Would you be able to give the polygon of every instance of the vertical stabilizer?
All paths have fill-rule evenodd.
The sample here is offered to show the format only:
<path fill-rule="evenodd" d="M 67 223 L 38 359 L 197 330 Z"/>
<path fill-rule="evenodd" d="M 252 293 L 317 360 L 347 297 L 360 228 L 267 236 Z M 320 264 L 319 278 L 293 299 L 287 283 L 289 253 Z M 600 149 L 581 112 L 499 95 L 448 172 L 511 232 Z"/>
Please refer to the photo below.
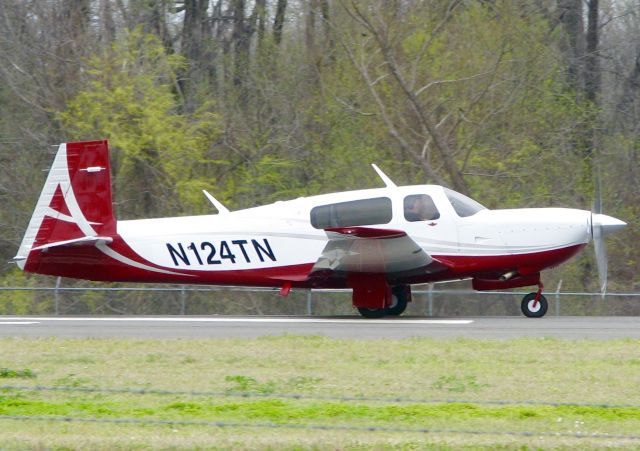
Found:
<path fill-rule="evenodd" d="M 116 234 L 116 222 L 113 214 L 109 158 L 107 141 L 89 141 L 85 142 L 64 143 L 59 146 L 57 153 L 15 259 L 20 268 L 29 271 L 36 271 L 39 263 L 40 251 L 32 252 L 37 248 L 42 249 L 53 244 L 86 240 L 86 237 L 108 237 Z"/>

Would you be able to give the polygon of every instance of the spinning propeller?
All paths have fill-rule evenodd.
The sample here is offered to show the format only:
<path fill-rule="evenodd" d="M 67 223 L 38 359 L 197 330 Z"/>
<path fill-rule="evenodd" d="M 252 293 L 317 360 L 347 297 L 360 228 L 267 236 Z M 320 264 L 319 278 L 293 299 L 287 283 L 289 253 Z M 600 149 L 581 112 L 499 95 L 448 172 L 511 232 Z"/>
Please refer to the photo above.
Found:
<path fill-rule="evenodd" d="M 591 214 L 591 236 L 594 242 L 594 246 L 598 273 L 600 286 L 600 292 L 603 298 L 606 292 L 607 281 L 608 261 L 604 239 L 605 236 L 625 227 L 626 223 L 613 217 L 602 214 L 602 197 L 600 181 L 599 175 L 597 178 L 595 198 L 593 208 Z"/>

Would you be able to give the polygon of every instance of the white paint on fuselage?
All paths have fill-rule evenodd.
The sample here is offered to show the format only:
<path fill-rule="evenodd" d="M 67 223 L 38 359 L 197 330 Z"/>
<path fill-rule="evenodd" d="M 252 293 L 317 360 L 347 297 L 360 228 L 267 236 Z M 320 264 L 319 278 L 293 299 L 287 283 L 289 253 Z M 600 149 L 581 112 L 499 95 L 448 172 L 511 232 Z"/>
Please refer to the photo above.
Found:
<path fill-rule="evenodd" d="M 483 210 L 469 217 L 462 218 L 456 214 L 442 187 L 434 185 L 418 185 L 343 192 L 296 199 L 217 215 L 212 215 L 118 221 L 118 232 L 134 251 L 150 262 L 172 269 L 210 270 L 230 270 L 253 269 L 314 263 L 318 260 L 328 240 L 326 233 L 310 225 L 310 210 L 316 206 L 362 199 L 386 197 L 392 199 L 393 219 L 387 224 L 369 225 L 365 227 L 403 230 L 430 255 L 458 255 L 481 256 L 508 255 L 547 251 L 589 242 L 589 211 L 555 208 L 501 210 Z M 409 222 L 404 219 L 403 202 L 406 195 L 426 194 L 431 196 L 440 213 L 440 218 L 431 221 Z M 265 252 L 268 243 L 271 252 Z M 217 252 L 211 256 L 212 247 Z M 229 252 L 235 257 L 230 259 Z"/>
<path fill-rule="evenodd" d="M 459 218 L 458 222 L 460 254 L 465 255 L 475 256 L 486 255 L 523 254 L 553 250 L 588 243 L 590 239 L 590 229 L 589 222 L 591 213 L 587 211 L 562 208 L 528 208 L 530 209 L 484 210 L 468 218 Z"/>

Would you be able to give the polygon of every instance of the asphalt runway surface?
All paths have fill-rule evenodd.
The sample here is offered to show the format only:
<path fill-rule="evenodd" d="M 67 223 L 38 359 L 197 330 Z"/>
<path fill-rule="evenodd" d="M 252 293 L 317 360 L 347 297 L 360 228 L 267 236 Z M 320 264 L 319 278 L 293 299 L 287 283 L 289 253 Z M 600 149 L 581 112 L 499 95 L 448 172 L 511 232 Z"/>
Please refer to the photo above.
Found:
<path fill-rule="evenodd" d="M 363 339 L 396 339 L 416 337 L 452 338 L 507 339 L 522 337 L 576 339 L 594 339 L 598 340 L 632 338 L 640 338 L 640 317 L 547 317 L 539 319 L 516 317 L 427 318 L 421 317 L 404 317 L 373 320 L 356 317 L 274 317 L 186 316 L 88 317 L 0 316 L 0 337 L 16 337 L 31 338 L 48 337 L 71 338 L 125 338 L 158 339 L 249 338 L 279 335 L 318 335 L 336 338 Z"/>

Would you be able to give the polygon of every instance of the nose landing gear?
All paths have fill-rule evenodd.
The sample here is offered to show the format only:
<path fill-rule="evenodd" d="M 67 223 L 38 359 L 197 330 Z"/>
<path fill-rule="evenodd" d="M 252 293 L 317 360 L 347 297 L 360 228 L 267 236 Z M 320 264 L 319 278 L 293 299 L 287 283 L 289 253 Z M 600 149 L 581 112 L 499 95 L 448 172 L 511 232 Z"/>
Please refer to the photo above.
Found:
<path fill-rule="evenodd" d="M 539 286 L 538 291 L 534 293 L 530 293 L 524 296 L 521 303 L 521 309 L 523 313 L 526 317 L 537 318 L 543 317 L 546 313 L 548 309 L 548 303 L 545 297 L 542 293 L 543 286 L 540 282 Z"/>

